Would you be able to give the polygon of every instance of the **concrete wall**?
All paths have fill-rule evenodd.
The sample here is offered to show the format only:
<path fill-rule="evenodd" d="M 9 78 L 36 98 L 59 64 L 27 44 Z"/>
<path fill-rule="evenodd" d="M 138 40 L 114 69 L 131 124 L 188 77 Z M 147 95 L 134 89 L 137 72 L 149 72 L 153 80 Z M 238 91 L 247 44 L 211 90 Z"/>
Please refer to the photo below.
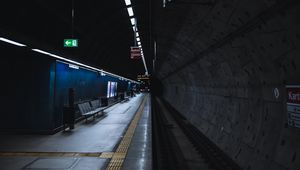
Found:
<path fill-rule="evenodd" d="M 226 1 L 218 1 L 212 6 L 186 5 L 184 11 L 185 18 L 179 22 L 183 22 L 182 27 L 178 28 L 176 36 L 164 32 L 165 38 L 160 41 L 166 43 L 168 39 L 174 41 L 167 45 L 160 45 L 158 37 L 158 48 L 163 49 L 166 56 L 159 56 L 162 51 L 158 51 L 157 66 L 157 77 L 161 80 L 164 87 L 164 98 L 180 112 L 201 131 L 214 142 L 241 166 L 245 169 L 273 170 L 286 169 L 300 169 L 300 129 L 288 126 L 287 122 L 286 99 L 286 85 L 300 85 L 300 7 L 298 1 L 246 0 L 230 0 Z M 177 11 L 180 7 L 173 5 L 163 10 Z M 279 92 L 279 96 L 274 95 L 277 88 Z M 166 16 L 171 16 L 167 11 Z M 162 18 L 161 21 L 169 18 Z"/>

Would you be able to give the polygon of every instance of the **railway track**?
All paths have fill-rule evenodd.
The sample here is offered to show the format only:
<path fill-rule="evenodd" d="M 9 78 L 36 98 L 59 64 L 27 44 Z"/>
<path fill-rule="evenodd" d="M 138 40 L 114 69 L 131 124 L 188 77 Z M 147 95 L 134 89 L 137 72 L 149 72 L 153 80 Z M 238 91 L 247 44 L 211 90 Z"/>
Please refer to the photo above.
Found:
<path fill-rule="evenodd" d="M 165 101 L 158 98 L 153 98 L 152 104 L 153 110 L 152 117 L 153 136 L 153 169 L 200 169 L 207 170 L 205 169 L 224 170 L 240 170 L 242 169 L 228 156 L 195 127 L 191 124 L 178 112 L 170 105 Z M 197 153 L 193 155 L 192 158 L 187 158 L 193 153 Z M 184 135 L 175 135 L 181 133 Z M 188 141 L 190 142 L 183 142 Z M 181 147 L 184 146 L 185 148 Z"/>

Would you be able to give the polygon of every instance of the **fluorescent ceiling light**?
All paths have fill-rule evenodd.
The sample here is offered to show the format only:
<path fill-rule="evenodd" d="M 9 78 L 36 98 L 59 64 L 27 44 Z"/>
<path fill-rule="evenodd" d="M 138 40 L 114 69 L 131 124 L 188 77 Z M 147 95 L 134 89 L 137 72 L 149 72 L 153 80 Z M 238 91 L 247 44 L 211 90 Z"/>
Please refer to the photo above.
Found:
<path fill-rule="evenodd" d="M 139 37 L 139 33 L 137 31 L 136 33 L 136 37 Z"/>
<path fill-rule="evenodd" d="M 130 17 L 132 17 L 134 15 L 132 7 L 128 7 L 127 10 Z"/>
<path fill-rule="evenodd" d="M 89 66 L 72 60 L 56 55 L 39 49 L 33 49 L 31 50 L 42 54 L 43 54 L 54 57 L 55 58 L 68 62 L 72 64 L 74 64 L 87 68 L 97 71 L 102 72 L 100 73 L 106 74 L 119 78 L 121 77 L 122 78 L 125 80 L 132 81 L 130 82 L 139 83 L 135 81 L 127 78 L 125 78 L 121 76 L 105 71 L 104 70 Z"/>
<path fill-rule="evenodd" d="M 137 27 L 135 26 L 132 27 L 134 32 L 137 31 Z"/>
<path fill-rule="evenodd" d="M 130 20 L 132 25 L 135 25 L 136 21 L 135 23 L 135 18 L 131 18 Z"/>
<path fill-rule="evenodd" d="M 140 41 L 140 38 L 138 37 L 135 39 L 138 41 Z"/>
<path fill-rule="evenodd" d="M 0 37 L 0 40 L 14 45 L 22 47 L 25 47 L 26 45 L 13 41 L 2 37 Z"/>
<path fill-rule="evenodd" d="M 44 54 L 49 55 L 50 55 L 50 53 L 37 49 L 32 49 L 32 51 L 33 51 Z"/>
<path fill-rule="evenodd" d="M 138 42 L 138 45 L 141 45 L 141 42 Z"/>
<path fill-rule="evenodd" d="M 125 0 L 126 6 L 127 6 L 131 5 L 131 1 L 129 0 Z"/>

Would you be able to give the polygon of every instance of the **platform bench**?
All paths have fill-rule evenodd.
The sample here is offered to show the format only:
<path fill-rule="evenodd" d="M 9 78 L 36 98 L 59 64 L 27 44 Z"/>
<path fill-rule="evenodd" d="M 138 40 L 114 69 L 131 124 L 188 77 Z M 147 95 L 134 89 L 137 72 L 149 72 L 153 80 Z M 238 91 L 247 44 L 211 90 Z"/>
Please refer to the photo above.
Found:
<path fill-rule="evenodd" d="M 104 114 L 103 110 L 105 109 L 104 107 L 100 107 L 100 103 L 98 106 L 96 100 L 92 101 L 91 100 L 92 108 L 89 102 L 87 102 L 79 104 L 78 105 L 79 110 L 81 114 L 86 120 L 87 123 L 87 119 L 91 116 L 93 116 L 93 119 L 95 119 L 95 116 L 99 114 L 102 115 Z"/>

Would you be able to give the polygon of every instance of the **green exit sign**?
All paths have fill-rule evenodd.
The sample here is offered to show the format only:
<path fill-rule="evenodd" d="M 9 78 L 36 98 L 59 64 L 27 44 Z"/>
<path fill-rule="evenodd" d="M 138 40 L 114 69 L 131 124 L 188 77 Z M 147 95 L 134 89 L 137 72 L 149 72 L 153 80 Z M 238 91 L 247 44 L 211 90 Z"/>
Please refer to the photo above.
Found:
<path fill-rule="evenodd" d="M 64 47 L 78 47 L 78 39 L 64 39 Z"/>

